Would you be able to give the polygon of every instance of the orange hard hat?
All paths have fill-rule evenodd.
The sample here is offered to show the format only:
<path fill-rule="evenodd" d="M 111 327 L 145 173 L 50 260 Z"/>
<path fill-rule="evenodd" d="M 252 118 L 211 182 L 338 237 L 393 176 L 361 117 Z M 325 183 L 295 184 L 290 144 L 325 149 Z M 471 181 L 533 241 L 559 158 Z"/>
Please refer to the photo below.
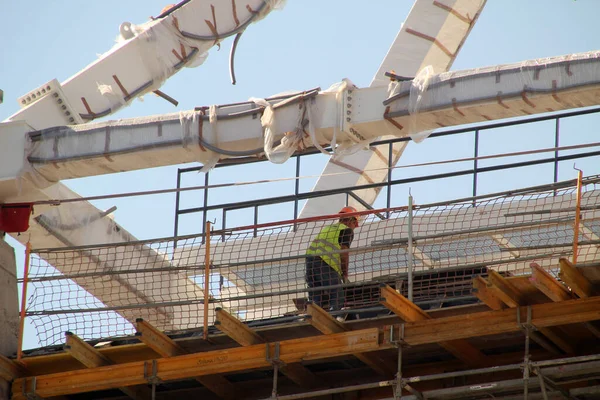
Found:
<path fill-rule="evenodd" d="M 350 206 L 345 206 L 347 207 L 343 207 L 339 212 L 339 214 L 348 213 L 356 213 L 357 211 L 354 207 Z M 359 220 L 358 216 L 354 216 L 352 217 L 356 219 L 357 226 L 356 224 L 357 228 L 359 226 L 358 223 Z"/>
<path fill-rule="evenodd" d="M 166 6 L 161 10 L 160 16 L 161 15 L 167 12 L 172 9 L 172 8 L 176 6 L 176 4 L 170 4 Z"/>

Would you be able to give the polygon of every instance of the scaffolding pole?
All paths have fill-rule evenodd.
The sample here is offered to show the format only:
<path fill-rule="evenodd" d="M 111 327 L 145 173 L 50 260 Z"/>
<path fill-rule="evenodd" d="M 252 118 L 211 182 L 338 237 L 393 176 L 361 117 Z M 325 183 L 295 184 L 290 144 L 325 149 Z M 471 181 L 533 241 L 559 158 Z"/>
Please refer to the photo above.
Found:
<path fill-rule="evenodd" d="M 578 250 L 579 228 L 581 215 L 581 205 L 582 189 L 583 171 L 578 169 L 577 168 L 578 173 L 577 184 L 576 207 L 576 212 L 574 225 L 573 254 L 573 264 L 575 265 L 577 264 Z"/>
<path fill-rule="evenodd" d="M 25 255 L 24 270 L 24 274 L 21 299 L 20 322 L 18 336 L 17 361 L 21 361 L 23 354 L 23 346 L 24 326 L 26 310 L 27 288 L 28 283 L 29 267 L 31 248 L 29 240 L 26 244 Z"/>
<path fill-rule="evenodd" d="M 408 258 L 407 262 L 408 272 L 408 298 L 412 303 L 413 299 L 413 231 L 412 227 L 413 221 L 413 200 L 412 195 L 409 194 L 408 201 L 408 252 L 407 256 Z"/>
<path fill-rule="evenodd" d="M 208 321 L 210 285 L 210 230 L 211 222 L 207 220 L 205 227 L 205 265 L 204 288 L 204 295 L 203 336 L 204 340 L 208 340 Z"/>

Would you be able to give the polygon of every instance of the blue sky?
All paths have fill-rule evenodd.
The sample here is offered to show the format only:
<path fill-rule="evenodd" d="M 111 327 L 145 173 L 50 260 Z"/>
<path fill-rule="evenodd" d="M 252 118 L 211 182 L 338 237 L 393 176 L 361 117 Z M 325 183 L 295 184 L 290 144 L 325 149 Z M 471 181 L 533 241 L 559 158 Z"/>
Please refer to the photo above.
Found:
<path fill-rule="evenodd" d="M 194 69 L 183 69 L 160 89 L 180 101 L 178 108 L 152 95 L 109 117 L 115 119 L 158 114 L 217 104 L 244 101 L 251 97 L 265 97 L 286 91 L 328 87 L 346 77 L 360 87 L 367 86 L 411 7 L 412 1 L 289 0 L 283 10 L 271 13 L 265 20 L 250 26 L 240 42 L 236 56 L 237 86 L 229 83 L 228 57 L 231 39 L 225 41 L 220 51 L 213 49 L 204 65 Z M 141 23 L 158 14 L 167 3 L 155 0 L 97 1 L 66 0 L 52 1 L 1 1 L 2 23 L 0 38 L 0 89 L 4 89 L 4 102 L 0 107 L 0 121 L 18 110 L 16 98 L 54 78 L 62 82 L 82 69 L 111 47 L 121 22 Z M 482 15 L 453 65 L 452 70 L 472 68 L 600 49 L 600 31 L 597 20 L 600 4 L 597 0 L 489 0 Z M 116 205 L 115 220 L 140 239 L 169 236 L 173 233 L 174 195 L 94 202 L 101 210 Z M 175 187 L 177 166 L 74 180 L 65 182 L 82 196 Z M 535 125 L 487 132 L 482 137 L 480 155 L 553 146 L 553 121 Z M 399 164 L 405 164 L 472 156 L 473 136 L 462 136 L 410 144 Z M 294 162 L 281 166 L 264 163 L 241 167 L 220 169 L 213 174 L 214 182 L 246 181 L 294 176 Z M 551 181 L 550 167 L 536 167 L 509 174 L 495 174 L 480 180 L 481 192 L 490 192 Z M 261 197 L 267 191 L 273 195 L 293 192 L 293 182 L 211 192 L 211 204 Z M 461 178 L 440 190 L 429 185 L 411 185 L 415 201 L 421 203 L 438 200 L 441 192 L 446 199 L 470 194 L 471 178 Z M 599 118 L 594 116 L 564 121 L 561 125 L 563 145 L 594 140 Z M 290 208 L 280 207 L 261 213 L 261 222 L 291 218 Z M 304 164 L 301 175 L 319 174 L 327 159 L 319 155 Z M 201 231 L 201 215 L 182 219 L 182 234 Z M 577 161 L 586 174 L 600 173 L 597 160 Z M 201 193 L 183 195 L 183 206 L 200 205 Z M 561 165 L 560 179 L 575 178 L 572 163 Z M 186 175 L 184 185 L 199 185 L 204 182 L 201 174 Z M 395 205 L 405 205 L 407 188 L 399 188 L 395 194 Z M 240 213 L 233 225 L 250 223 L 252 216 Z M 301 191 L 308 191 L 314 183 L 314 178 L 301 181 Z M 417 172 L 447 171 L 448 167 L 437 167 Z M 395 171 L 394 178 L 405 176 L 411 171 Z M 20 261 L 23 248 L 16 246 Z M 451 168 L 467 168 L 465 164 Z"/>

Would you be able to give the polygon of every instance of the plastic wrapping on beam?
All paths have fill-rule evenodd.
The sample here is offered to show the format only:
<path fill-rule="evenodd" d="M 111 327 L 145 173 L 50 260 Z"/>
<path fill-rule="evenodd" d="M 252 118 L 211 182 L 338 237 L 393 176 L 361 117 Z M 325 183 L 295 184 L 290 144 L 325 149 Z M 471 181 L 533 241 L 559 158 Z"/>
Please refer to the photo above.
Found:
<path fill-rule="evenodd" d="M 385 88 L 390 82 L 385 72 L 392 72 L 403 77 L 414 77 L 427 66 L 431 74 L 444 72 L 449 69 L 485 5 L 486 0 L 416 0 L 369 86 Z M 395 143 L 391 148 L 384 146 L 370 147 L 347 156 L 342 160 L 330 159 L 313 190 L 348 187 L 383 181 L 387 177 L 388 165 L 394 166 L 402 154 L 408 143 Z M 380 188 L 373 188 L 353 192 L 362 199 L 362 203 L 343 195 L 330 196 L 324 199 L 309 199 L 305 204 L 300 215 L 304 217 L 336 212 L 345 202 L 359 209 L 363 209 L 365 204 L 373 204 L 379 193 Z M 391 127 L 387 123 L 380 126 L 370 128 L 369 132 L 373 131 L 380 135 L 385 135 Z M 359 130 L 368 143 L 371 139 L 364 128 L 354 128 Z M 391 135 L 383 136 L 382 140 L 391 139 L 399 132 L 391 132 Z"/>
<path fill-rule="evenodd" d="M 7 120 L 23 120 L 36 129 L 43 129 L 52 126 L 79 124 L 110 114 L 130 103 L 133 99 L 157 89 L 171 76 L 184 66 L 194 67 L 203 63 L 209 49 L 224 39 L 243 30 L 251 23 L 263 18 L 274 8 L 281 8 L 284 2 L 275 0 L 235 0 L 228 2 L 214 2 L 206 0 L 190 0 L 162 17 L 138 26 L 126 22 L 121 25 L 120 41 L 111 49 L 90 65 L 55 88 L 57 83 L 52 85 L 52 95 L 42 87 L 21 98 L 20 103 L 24 108 Z M 64 96 L 60 104 L 56 104 L 55 92 Z"/>
<path fill-rule="evenodd" d="M 287 146 L 283 151 L 288 158 L 296 149 L 313 146 L 312 139 L 304 133 L 314 125 L 323 123 L 321 116 L 328 103 L 327 98 L 333 95 L 317 97 L 319 88 L 308 91 L 270 99 L 257 105 L 253 102 L 203 108 L 196 110 L 164 115 L 88 124 L 80 126 L 63 126 L 30 133 L 26 152 L 29 165 L 36 165 L 23 170 L 39 181 L 38 186 L 43 187 L 43 182 L 56 180 L 189 162 L 200 162 L 208 167 L 214 166 L 220 159 L 258 155 L 274 150 L 273 145 Z M 270 126 L 271 134 L 262 136 L 265 125 L 263 111 L 270 108 L 272 116 L 277 115 L 277 126 Z M 324 143 L 330 142 L 319 132 L 315 139 Z M 312 116 L 310 125 L 306 118 Z"/>
<path fill-rule="evenodd" d="M 442 127 L 597 105 L 600 87 L 600 52 L 590 52 L 502 66 L 431 75 L 426 68 L 414 81 L 398 82 L 389 98 L 385 87 L 359 89 L 346 85 L 343 89 L 320 92 L 316 89 L 285 98 L 268 99 L 274 111 L 268 122 L 263 116 L 264 107 L 252 102 L 215 107 L 192 112 L 50 129 L 31 134 L 32 144 L 27 154 L 37 173 L 49 181 L 196 161 L 212 166 L 219 159 L 254 155 L 261 156 L 282 146 L 283 161 L 294 148 L 335 143 L 336 150 L 362 147 L 384 134 L 403 137 Z"/>
<path fill-rule="evenodd" d="M 389 107 L 388 116 L 394 119 L 398 125 L 409 128 L 404 130 L 404 135 L 414 135 L 441 127 L 521 116 L 596 105 L 600 98 L 600 51 L 594 51 L 563 56 L 539 59 L 514 64 L 443 73 L 436 75 L 424 74 L 422 83 L 409 82 L 398 82 L 391 95 L 383 104 Z"/>
<path fill-rule="evenodd" d="M 399 32 L 372 81 L 370 86 L 385 86 L 390 82 L 384 73 L 393 71 L 398 75 L 406 77 L 414 77 L 424 68 L 429 65 L 436 74 L 448 71 L 484 7 L 487 0 L 416 0 Z"/>

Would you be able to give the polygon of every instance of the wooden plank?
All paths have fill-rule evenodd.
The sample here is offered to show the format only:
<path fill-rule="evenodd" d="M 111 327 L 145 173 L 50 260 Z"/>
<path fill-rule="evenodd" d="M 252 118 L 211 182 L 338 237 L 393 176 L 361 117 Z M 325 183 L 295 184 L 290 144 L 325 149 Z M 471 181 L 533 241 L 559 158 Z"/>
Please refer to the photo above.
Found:
<path fill-rule="evenodd" d="M 114 363 L 95 349 L 89 344 L 85 342 L 77 336 L 70 332 L 65 332 L 66 343 L 63 349 L 89 369 L 90 368 L 113 365 Z M 121 391 L 131 398 L 141 400 L 151 398 L 151 392 L 146 386 L 136 385 L 137 386 L 125 387 L 118 387 Z"/>
<path fill-rule="evenodd" d="M 519 331 L 518 322 L 527 320 L 527 308 L 523 308 L 483 312 L 425 320 L 405 324 L 405 341 L 410 345 L 417 345 L 489 335 L 494 335 Z M 159 378 L 165 380 L 184 379 L 196 376 L 241 371 L 253 368 L 262 368 L 270 366 L 265 357 L 265 345 L 257 345 L 247 347 L 222 350 L 165 358 L 157 360 Z M 97 368 L 59 373 L 36 377 L 37 385 L 37 394 L 43 397 L 54 395 L 69 394 L 114 388 L 127 385 L 145 384 L 144 366 L 150 367 L 151 363 L 142 361 Z M 351 354 L 393 348 L 391 344 L 380 340 L 380 331 L 376 328 L 283 341 L 280 350 L 283 362 L 298 362 L 302 360 L 314 360 Z M 576 299 L 553 303 L 531 305 L 532 323 L 538 327 L 545 327 L 592 321 L 600 319 L 600 297 L 593 297 L 586 299 Z M 22 394 L 24 385 L 27 392 L 31 390 L 31 379 L 17 378 L 12 385 L 14 399 L 24 400 Z"/>
<path fill-rule="evenodd" d="M 533 285 L 550 299 L 553 301 L 560 301 L 572 299 L 572 295 L 566 287 L 560 283 L 542 267 L 535 263 L 531 263 L 530 266 L 532 269 L 532 276 L 528 279 Z"/>
<path fill-rule="evenodd" d="M 432 343 L 442 340 L 451 340 L 514 332 L 520 330 L 518 322 L 522 323 L 527 320 L 527 307 L 521 307 L 502 310 L 482 312 L 464 315 L 446 317 L 405 324 L 405 341 L 411 345 L 416 345 Z M 592 297 L 587 299 L 576 299 L 559 302 L 540 304 L 529 306 L 532 310 L 532 324 L 539 328 L 600 320 L 600 297 Z M 517 313 L 520 313 L 520 319 L 517 318 Z"/>
<path fill-rule="evenodd" d="M 512 308 L 513 307 L 517 307 L 523 302 L 520 293 L 505 279 L 497 272 L 493 270 L 488 270 L 488 287 L 492 290 L 494 290 L 498 298 L 502 300 L 505 304 Z"/>
<path fill-rule="evenodd" d="M 330 334 L 343 332 L 348 331 L 343 324 L 335 319 L 328 313 L 320 307 L 312 302 L 308 302 L 307 305 L 306 311 L 309 316 L 308 322 L 319 331 L 324 334 Z"/>
<path fill-rule="evenodd" d="M 26 368 L 20 364 L 0 354 L 0 378 L 1 378 L 7 381 L 11 381 L 14 379 L 28 375 Z"/>
<path fill-rule="evenodd" d="M 501 298 L 509 307 L 514 308 L 528 305 L 532 303 L 528 298 L 507 279 L 503 277 L 497 272 L 493 270 L 489 272 L 489 281 L 498 291 L 502 293 Z M 558 331 L 550 328 L 538 328 L 539 332 L 545 336 L 548 340 L 544 340 L 535 332 L 530 332 L 531 338 L 547 350 L 556 354 L 560 354 L 559 348 L 567 354 L 573 354 L 575 350 L 568 340 Z"/>
<path fill-rule="evenodd" d="M 499 310 L 507 308 L 507 307 L 503 301 L 499 299 L 495 292 L 488 287 L 487 283 L 483 277 L 479 276 L 473 279 L 473 284 L 474 292 L 477 298 L 493 310 Z"/>
<path fill-rule="evenodd" d="M 140 318 L 136 320 L 136 336 L 143 342 L 163 357 L 173 357 L 189 353 L 162 332 L 149 323 Z M 236 391 L 234 385 L 224 377 L 219 375 L 208 375 L 210 376 L 195 377 L 196 380 L 208 389 L 222 398 L 228 399 L 232 399 L 236 398 Z"/>
<path fill-rule="evenodd" d="M 573 298 L 573 294 L 563 285 L 555 279 L 543 268 L 536 263 L 531 263 L 530 266 L 532 269 L 532 276 L 529 280 L 551 300 L 556 302 L 571 299 Z M 584 323 L 584 326 L 595 336 L 600 340 L 600 330 L 593 325 L 590 321 L 589 323 Z"/>
<path fill-rule="evenodd" d="M 215 321 L 214 325 L 220 330 L 242 346 L 249 346 L 257 344 L 265 343 L 265 341 L 261 336 L 239 320 L 221 308 L 215 308 Z"/>
<path fill-rule="evenodd" d="M 560 258 L 559 262 L 560 264 L 560 269 L 559 276 L 580 298 L 587 298 L 595 294 L 596 294 L 592 284 L 570 261 L 565 258 Z"/>
<path fill-rule="evenodd" d="M 162 332 L 157 329 L 152 325 L 141 318 L 137 318 L 136 321 L 136 337 L 157 353 L 163 357 L 171 357 L 188 353 L 183 348 Z"/>
<path fill-rule="evenodd" d="M 215 326 L 242 346 L 250 346 L 267 343 L 261 336 L 246 325 L 223 309 L 219 307 L 215 309 Z M 281 372 L 301 387 L 305 387 L 309 388 L 314 387 L 319 383 L 319 379 L 311 372 L 299 363 L 295 363 L 282 366 Z"/>
<path fill-rule="evenodd" d="M 344 332 L 348 331 L 344 325 L 335 319 L 328 313 L 320 307 L 311 302 L 307 303 L 307 314 L 311 317 L 307 320 L 311 325 L 324 334 L 331 334 Z M 374 354 L 356 353 L 354 356 L 382 376 L 393 376 L 398 369 Z"/>
<path fill-rule="evenodd" d="M 26 366 L 16 361 L 10 359 L 0 354 L 0 379 L 3 379 L 9 382 L 13 381 L 15 379 L 24 377 L 32 375 Z M 68 400 L 67 396 L 55 396 L 53 397 L 48 397 L 47 400 Z"/>
<path fill-rule="evenodd" d="M 387 285 L 383 284 L 380 288 L 382 298 L 381 303 L 383 304 L 406 322 L 414 322 L 428 320 L 432 317 L 415 304 Z M 468 365 L 479 367 L 490 366 L 488 358 L 476 348 L 466 341 L 462 340 L 449 342 L 440 340 L 439 345 L 464 362 Z"/>
<path fill-rule="evenodd" d="M 158 378 L 165 381 L 246 370 L 248 369 L 269 367 L 270 363 L 266 359 L 266 352 L 264 343 L 251 346 L 184 355 L 156 360 Z M 145 384 L 147 379 L 144 375 L 144 371 L 151 367 L 151 363 L 147 361 L 129 363 L 47 375 L 36 378 L 36 394 L 42 397 L 56 395 L 80 393 L 141 384 Z M 295 363 L 307 360 L 314 360 L 347 355 L 359 352 L 366 352 L 392 347 L 380 343 L 378 328 L 372 328 L 359 331 L 289 340 L 280 342 L 280 358 L 285 363 Z M 17 378 L 12 385 L 14 399 L 24 400 L 23 389 L 31 391 L 32 379 Z M 270 354 L 274 354 L 274 344 L 270 343 Z"/>
<path fill-rule="evenodd" d="M 80 339 L 79 337 L 70 332 L 65 332 L 66 343 L 64 347 L 64 350 L 88 368 L 93 368 L 113 364 L 112 361 L 103 355 L 89 344 Z"/>
<path fill-rule="evenodd" d="M 397 315 L 404 320 L 408 322 L 412 322 L 432 318 L 417 306 L 393 289 L 387 285 L 383 284 L 380 287 L 381 298 L 380 302 Z"/>

